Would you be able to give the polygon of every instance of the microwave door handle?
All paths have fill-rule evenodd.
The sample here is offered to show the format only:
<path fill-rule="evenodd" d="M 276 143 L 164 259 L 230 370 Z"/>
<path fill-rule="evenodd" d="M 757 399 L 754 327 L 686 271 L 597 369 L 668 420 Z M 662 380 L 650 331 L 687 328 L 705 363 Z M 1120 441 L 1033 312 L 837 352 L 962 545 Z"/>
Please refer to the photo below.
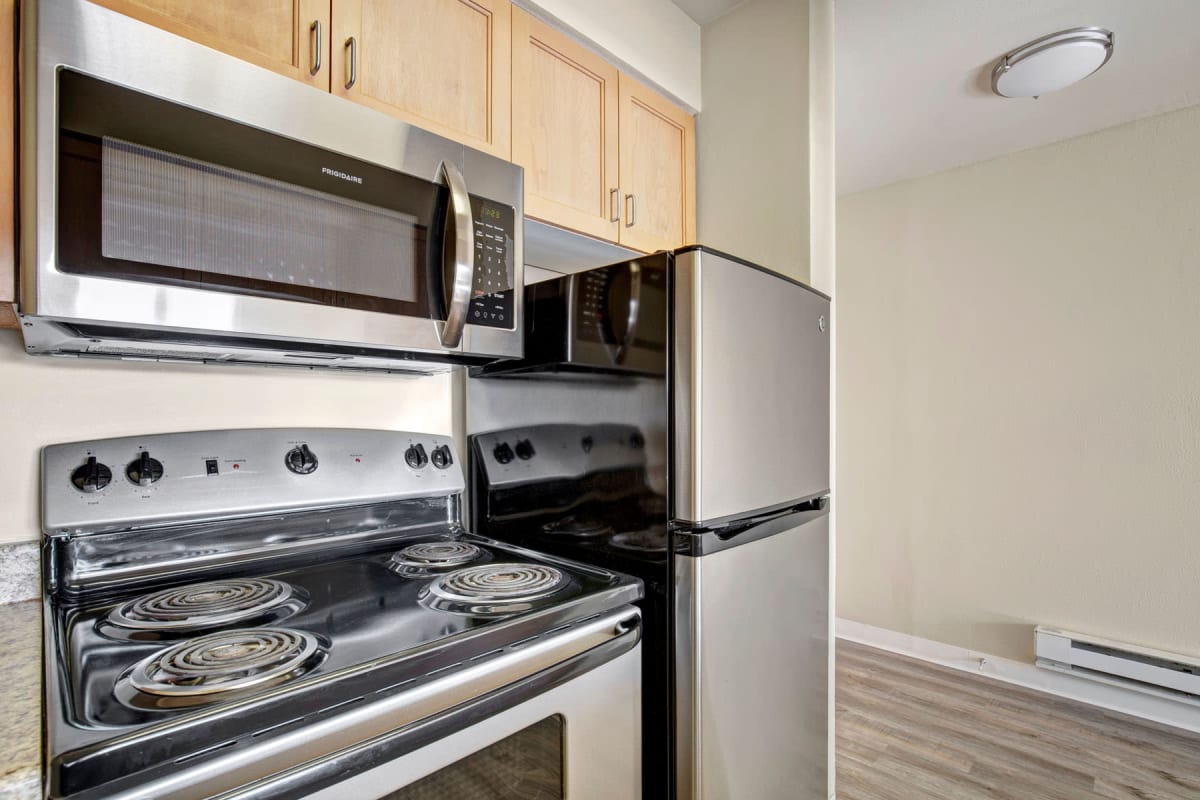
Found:
<path fill-rule="evenodd" d="M 449 289 L 447 293 L 447 315 L 442 334 L 442 346 L 449 348 L 458 347 L 461 342 L 470 303 L 474 277 L 474 232 L 469 195 L 463 176 L 453 163 L 442 161 L 440 173 L 450 189 L 450 212 L 453 216 L 454 232 L 452 257 L 444 258 L 445 273 L 442 278 Z"/>
<path fill-rule="evenodd" d="M 635 339 L 639 316 L 641 296 L 642 278 L 640 266 L 636 261 L 629 263 L 630 281 L 630 289 L 625 330 L 615 358 L 616 363 L 622 363 L 629 347 Z"/>

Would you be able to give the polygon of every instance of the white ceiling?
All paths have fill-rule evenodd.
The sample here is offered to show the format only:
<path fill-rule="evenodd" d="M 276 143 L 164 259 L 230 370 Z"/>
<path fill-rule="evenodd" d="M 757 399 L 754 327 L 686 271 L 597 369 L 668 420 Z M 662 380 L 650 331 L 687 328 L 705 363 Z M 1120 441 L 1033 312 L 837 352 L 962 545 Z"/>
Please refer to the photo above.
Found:
<path fill-rule="evenodd" d="M 747 0 L 671 0 L 696 22 L 702 26 L 729 12 Z"/>
<path fill-rule="evenodd" d="M 837 0 L 835 53 L 838 192 L 854 192 L 1060 140 L 1200 102 L 1200 0 L 855 0 Z M 1100 26 L 1115 31 L 1115 51 L 1110 63 L 1084 82 L 1037 100 L 1002 99 L 990 93 L 990 69 L 1003 53 L 1041 35 L 1076 26 Z"/>

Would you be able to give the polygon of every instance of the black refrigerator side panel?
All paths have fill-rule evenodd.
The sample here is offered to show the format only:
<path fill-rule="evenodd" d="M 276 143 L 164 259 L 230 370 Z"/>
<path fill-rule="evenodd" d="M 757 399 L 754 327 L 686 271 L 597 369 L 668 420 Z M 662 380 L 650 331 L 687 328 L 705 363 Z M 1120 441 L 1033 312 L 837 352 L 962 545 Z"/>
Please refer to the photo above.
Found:
<path fill-rule="evenodd" d="M 668 255 L 663 254 L 578 274 L 528 287 L 526 360 L 471 375 L 466 382 L 466 426 L 469 467 L 469 527 L 476 533 L 636 576 L 644 581 L 643 620 L 643 797 L 672 798 L 671 560 L 668 527 L 668 413 L 666 367 Z"/>

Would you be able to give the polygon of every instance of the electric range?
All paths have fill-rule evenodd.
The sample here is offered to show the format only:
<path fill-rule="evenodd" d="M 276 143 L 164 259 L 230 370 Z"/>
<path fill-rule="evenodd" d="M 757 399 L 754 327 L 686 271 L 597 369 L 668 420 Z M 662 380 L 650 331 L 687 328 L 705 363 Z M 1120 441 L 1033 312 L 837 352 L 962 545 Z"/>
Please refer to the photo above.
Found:
<path fill-rule="evenodd" d="M 557 744 L 496 797 L 521 796 L 523 781 L 534 781 L 548 797 L 566 796 L 573 784 L 566 765 L 579 763 L 574 780 L 587 776 L 586 751 L 621 727 L 638 727 L 640 613 L 629 604 L 642 596 L 640 580 L 466 532 L 458 522 L 464 480 L 447 437 L 382 431 L 266 429 L 171 434 L 56 445 L 43 451 L 46 604 L 45 633 L 48 791 L 49 797 L 315 797 L 349 791 L 348 776 L 376 776 L 361 796 L 404 797 L 403 788 L 427 779 L 465 787 L 480 770 L 454 767 L 472 757 L 498 759 L 488 748 L 558 717 Z M 637 786 L 640 754 L 637 735 L 600 760 L 626 766 L 628 785 Z M 604 675 L 617 711 L 597 709 L 594 693 L 571 688 Z M 540 696 L 572 697 L 558 712 L 533 721 Z M 514 719 L 508 734 L 475 741 L 487 724 Z"/>

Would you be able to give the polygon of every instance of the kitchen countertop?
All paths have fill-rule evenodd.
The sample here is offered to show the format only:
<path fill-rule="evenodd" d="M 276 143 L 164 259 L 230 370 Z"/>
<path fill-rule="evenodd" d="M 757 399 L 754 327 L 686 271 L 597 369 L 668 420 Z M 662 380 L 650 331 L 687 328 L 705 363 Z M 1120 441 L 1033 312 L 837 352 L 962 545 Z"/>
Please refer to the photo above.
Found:
<path fill-rule="evenodd" d="M 41 797 L 42 754 L 41 603 L 35 599 L 0 605 L 0 638 L 8 645 L 0 650 L 0 723 L 4 742 L 0 749 L 0 800 L 35 800 Z"/>

